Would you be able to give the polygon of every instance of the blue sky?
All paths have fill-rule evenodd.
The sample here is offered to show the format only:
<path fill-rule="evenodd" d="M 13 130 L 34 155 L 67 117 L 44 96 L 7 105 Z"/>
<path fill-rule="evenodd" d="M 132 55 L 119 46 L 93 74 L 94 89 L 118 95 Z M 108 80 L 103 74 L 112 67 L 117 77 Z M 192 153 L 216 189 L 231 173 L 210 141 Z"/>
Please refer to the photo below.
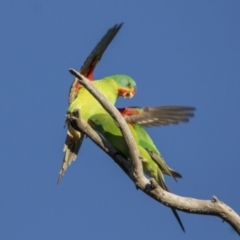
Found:
<path fill-rule="evenodd" d="M 0 100 L 2 115 L 0 122 L 2 127 L 0 139 L 1 149 L 0 190 L 0 205 L 1 239 L 132 239 L 238 239 L 237 235 L 228 224 L 215 217 L 179 213 L 186 229 L 185 235 L 181 230 L 170 209 L 154 201 L 139 191 L 114 162 L 88 139 L 84 143 L 78 160 L 70 166 L 59 187 L 56 183 L 63 156 L 62 149 L 66 131 L 63 127 L 67 105 L 68 90 L 73 78 L 67 70 L 71 67 L 78 70 L 95 45 L 107 30 L 115 24 L 124 21 L 124 25 L 104 55 L 96 70 L 95 78 L 121 73 L 128 74 L 136 80 L 138 87 L 137 95 L 131 100 L 119 100 L 117 106 L 135 105 L 142 106 L 167 105 L 185 105 L 197 107 L 196 115 L 188 124 L 150 129 L 149 132 L 168 164 L 183 175 L 183 179 L 176 183 L 170 178 L 166 178 L 167 185 L 176 194 L 202 199 L 211 199 L 214 194 L 240 214 L 239 174 L 240 138 L 240 115 L 239 111 L 240 97 L 240 2 L 236 0 L 228 1 L 137 1 L 66 1 L 12 1 L 0 2 L 0 77 L 1 81 Z"/>

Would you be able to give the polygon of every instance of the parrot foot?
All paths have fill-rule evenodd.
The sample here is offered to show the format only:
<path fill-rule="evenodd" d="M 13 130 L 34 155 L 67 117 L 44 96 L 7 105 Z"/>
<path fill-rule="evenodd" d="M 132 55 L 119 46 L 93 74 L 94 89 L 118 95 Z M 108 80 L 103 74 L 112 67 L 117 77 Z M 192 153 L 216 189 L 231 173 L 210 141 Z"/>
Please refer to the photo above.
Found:
<path fill-rule="evenodd" d="M 78 123 L 79 125 L 80 126 L 79 120 L 81 122 L 80 116 L 80 109 L 75 109 L 73 112 L 66 114 L 66 119 L 68 120 L 66 120 L 68 123 L 69 124 L 76 130 L 80 132 L 82 132 L 79 129 L 80 127 L 78 127 Z"/>
<path fill-rule="evenodd" d="M 77 119 L 75 118 L 80 118 L 80 109 L 76 109 L 71 113 L 66 114 L 66 122 L 73 120 Z"/>

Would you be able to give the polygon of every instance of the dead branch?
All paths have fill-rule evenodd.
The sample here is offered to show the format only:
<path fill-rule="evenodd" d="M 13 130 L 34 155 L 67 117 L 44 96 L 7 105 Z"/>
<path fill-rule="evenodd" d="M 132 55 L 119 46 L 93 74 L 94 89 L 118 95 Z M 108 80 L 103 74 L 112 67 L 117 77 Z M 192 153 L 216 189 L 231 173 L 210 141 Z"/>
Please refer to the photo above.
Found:
<path fill-rule="evenodd" d="M 104 151 L 116 162 L 135 184 L 140 189 L 149 196 L 168 207 L 171 207 L 184 212 L 197 214 L 210 215 L 219 217 L 230 224 L 240 236 L 240 217 L 234 210 L 224 203 L 217 199 L 217 197 L 213 196 L 213 200 L 202 200 L 191 198 L 183 197 L 167 192 L 160 187 L 154 179 L 148 180 L 143 174 L 142 166 L 136 145 L 126 123 L 115 107 L 110 103 L 107 100 L 90 81 L 73 69 L 68 70 L 78 78 L 80 83 L 96 98 L 115 120 L 119 126 L 127 144 L 131 155 L 131 162 L 118 154 L 116 150 L 106 141 L 99 136 L 89 125 L 77 117 L 77 110 L 75 113 L 75 117 L 69 117 L 69 119 L 77 130 L 83 132 L 87 135 Z"/>

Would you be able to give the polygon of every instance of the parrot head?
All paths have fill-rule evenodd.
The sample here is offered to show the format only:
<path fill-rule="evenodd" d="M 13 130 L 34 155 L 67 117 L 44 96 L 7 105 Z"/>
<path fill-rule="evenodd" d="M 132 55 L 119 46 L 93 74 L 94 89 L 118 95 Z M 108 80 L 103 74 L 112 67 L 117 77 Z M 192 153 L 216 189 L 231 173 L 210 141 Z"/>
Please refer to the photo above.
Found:
<path fill-rule="evenodd" d="M 123 97 L 125 98 L 127 97 L 131 98 L 135 95 L 136 91 L 136 82 L 130 77 L 126 75 L 115 75 L 111 77 L 115 82 L 117 84 L 118 94 L 119 97 Z"/>

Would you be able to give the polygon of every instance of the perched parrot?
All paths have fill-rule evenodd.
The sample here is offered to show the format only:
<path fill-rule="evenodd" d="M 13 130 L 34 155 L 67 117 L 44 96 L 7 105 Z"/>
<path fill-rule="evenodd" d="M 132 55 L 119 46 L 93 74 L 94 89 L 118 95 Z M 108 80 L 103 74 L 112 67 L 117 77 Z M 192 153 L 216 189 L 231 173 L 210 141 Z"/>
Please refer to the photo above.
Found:
<path fill-rule="evenodd" d="M 148 110 L 137 108 L 119 109 L 122 115 L 128 123 L 129 128 L 136 142 L 139 152 L 143 167 L 144 173 L 150 177 L 154 178 L 164 190 L 169 191 L 165 183 L 163 174 L 169 175 L 175 179 L 183 177 L 179 173 L 168 167 L 166 163 L 149 135 L 139 123 L 143 124 L 144 127 L 150 127 L 156 125 L 164 125 L 173 123 L 177 123 L 181 121 L 187 121 L 189 116 L 190 117 L 194 115 L 190 112 L 195 108 L 187 107 L 158 107 L 154 108 L 147 108 Z M 89 118 L 89 123 L 93 129 L 103 136 L 111 145 L 127 158 L 130 158 L 127 146 L 119 128 L 109 114 L 95 114 Z M 184 227 L 176 210 L 172 208 L 174 214 L 183 231 L 185 231 Z M 149 116 L 154 116 L 153 118 L 149 117 L 147 122 L 144 116 L 141 112 L 145 112 Z M 163 114 L 162 119 L 160 114 L 161 110 Z"/>
<path fill-rule="evenodd" d="M 171 109 L 167 109 L 163 107 L 158 108 L 154 107 L 155 108 L 138 108 L 136 111 L 136 108 L 123 108 L 119 110 L 125 115 L 126 119 L 131 120 L 133 117 L 135 122 L 136 121 L 143 126 L 146 126 L 146 121 L 148 124 L 148 126 L 156 126 L 161 125 L 176 124 L 180 122 L 184 122 L 188 121 L 188 117 L 192 116 L 191 109 L 187 109 L 183 107 L 171 107 Z M 107 31 L 107 32 L 102 38 L 93 50 L 84 63 L 79 72 L 93 82 L 93 73 L 95 68 L 97 64 L 100 60 L 103 54 L 107 47 L 121 28 L 123 23 L 116 25 Z M 67 168 L 76 158 L 84 138 L 84 133 L 79 136 L 79 132 L 73 130 L 71 125 L 69 125 L 69 130 L 65 142 L 63 152 L 64 150 L 65 154 L 57 183 L 59 184 L 61 179 L 65 172 Z M 78 95 L 79 89 L 81 89 L 81 85 L 77 79 L 75 78 L 70 88 L 69 93 L 69 98 L 68 98 L 70 106 L 74 106 L 71 110 L 77 105 L 71 105 Z M 81 99 L 79 96 L 79 102 Z"/>
<path fill-rule="evenodd" d="M 108 30 L 107 32 L 98 43 L 87 58 L 84 63 L 80 70 L 80 73 L 92 81 L 93 79 L 93 73 L 95 68 L 97 64 L 100 60 L 104 52 L 113 39 L 120 29 L 122 27 L 123 23 L 117 24 Z M 59 184 L 61 179 L 65 172 L 67 168 L 76 158 L 84 138 L 84 134 L 80 134 L 73 130 L 72 129 L 71 125 L 69 125 L 70 131 L 68 131 L 63 150 L 65 153 L 57 184 Z M 70 107 L 76 106 L 76 100 L 74 104 L 75 105 L 71 105 L 73 102 L 79 95 L 79 90 L 81 89 L 81 85 L 76 77 L 69 90 L 68 100 Z M 77 102 L 81 101 L 79 96 L 78 98 L 79 100 Z M 85 101 L 89 101 L 86 98 Z"/>
<path fill-rule="evenodd" d="M 103 80 L 95 80 L 93 83 L 112 104 L 116 104 L 115 103 L 118 97 L 127 97 L 132 98 L 136 91 L 136 84 L 134 80 L 130 77 L 126 75 L 114 75 L 101 79 Z M 98 113 L 101 114 L 101 113 L 108 114 L 105 110 L 97 100 L 82 86 L 78 91 L 77 96 L 71 104 L 68 109 L 67 114 L 71 114 L 75 109 L 80 109 L 81 119 L 87 122 L 89 118 L 93 115 Z M 74 160 L 76 159 L 83 137 L 82 136 L 83 134 L 77 131 L 68 122 L 68 131 L 64 149 L 65 153 L 64 159 L 62 165 L 60 172 L 58 183 L 60 182 L 61 178 L 66 170 L 68 165 Z"/>
<path fill-rule="evenodd" d="M 167 174 L 175 178 L 182 176 L 167 166 L 151 139 L 145 130 L 140 126 L 148 127 L 172 124 L 176 124 L 180 122 L 187 122 L 193 115 L 194 108 L 184 107 L 161 107 L 143 108 L 127 107 L 119 110 L 129 124 L 129 126 L 139 147 L 141 157 L 143 160 L 143 166 L 145 173 L 152 177 L 154 177 L 165 190 L 168 190 L 163 178 L 163 174 Z M 106 124 L 105 120 L 110 120 L 110 125 L 114 125 L 113 131 L 119 132 L 119 130 L 111 118 L 95 99 L 91 95 L 85 88 L 83 88 L 76 78 L 75 78 L 70 88 L 69 95 L 69 103 L 70 105 L 67 113 L 71 113 L 76 109 L 81 109 L 81 118 L 86 121 L 90 120 L 91 125 L 101 129 L 101 120 Z M 95 82 L 94 83 L 99 90 L 107 97 L 110 102 L 115 103 L 115 102 L 119 96 L 128 97 L 132 97 L 136 91 L 136 84 L 131 78 L 125 75 L 114 75 Z M 104 52 L 121 27 L 123 23 L 121 23 L 108 30 L 108 31 L 91 53 L 80 70 L 80 73 L 92 81 L 93 79 L 93 72 L 97 64 L 100 60 Z M 64 147 L 65 154 L 61 170 L 60 171 L 58 182 L 59 183 L 67 168 L 76 157 L 82 143 L 84 135 L 75 130 L 69 123 L 68 126 L 69 128 Z M 177 219 L 183 230 L 184 228 L 178 215 L 175 209 L 172 209 Z M 119 136 L 120 142 L 123 141 L 123 147 L 125 143 L 121 134 L 116 137 L 112 137 L 116 140 Z M 128 156 L 125 146 L 120 152 L 126 156 Z M 114 144 L 118 145 L 116 141 L 113 145 L 118 149 Z M 98 133 L 102 133 L 100 129 Z"/>

